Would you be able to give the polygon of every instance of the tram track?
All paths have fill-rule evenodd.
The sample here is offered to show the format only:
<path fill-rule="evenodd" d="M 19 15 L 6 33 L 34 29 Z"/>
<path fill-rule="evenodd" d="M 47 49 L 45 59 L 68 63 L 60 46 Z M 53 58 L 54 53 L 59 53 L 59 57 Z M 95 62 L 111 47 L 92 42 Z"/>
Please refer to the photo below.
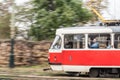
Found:
<path fill-rule="evenodd" d="M 120 80 L 120 78 L 92 78 L 85 76 L 76 77 L 66 76 L 43 76 L 29 75 L 13 75 L 3 74 L 1 75 L 5 77 L 2 78 L 1 76 L 0 80 Z"/>
<path fill-rule="evenodd" d="M 89 77 L 86 75 L 82 74 L 78 77 L 71 76 L 70 74 L 62 72 L 56 71 L 46 70 L 48 71 L 43 71 L 43 68 L 39 68 L 40 67 L 36 68 L 16 68 L 12 69 L 6 68 L 0 68 L 0 80 L 120 80 L 120 78 L 112 78 L 115 76 L 111 76 L 107 78 L 93 78 Z"/>

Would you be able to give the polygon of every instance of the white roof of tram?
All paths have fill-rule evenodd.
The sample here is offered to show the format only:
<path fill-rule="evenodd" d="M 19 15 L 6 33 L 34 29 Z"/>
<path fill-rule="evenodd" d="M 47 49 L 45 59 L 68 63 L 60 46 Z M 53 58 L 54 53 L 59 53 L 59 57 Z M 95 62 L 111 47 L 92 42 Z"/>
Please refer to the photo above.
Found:
<path fill-rule="evenodd" d="M 56 34 L 72 34 L 85 33 L 120 33 L 120 26 L 111 26 L 107 27 L 101 26 L 88 26 L 90 27 L 85 26 L 83 27 L 73 27 L 61 28 L 57 29 Z"/>

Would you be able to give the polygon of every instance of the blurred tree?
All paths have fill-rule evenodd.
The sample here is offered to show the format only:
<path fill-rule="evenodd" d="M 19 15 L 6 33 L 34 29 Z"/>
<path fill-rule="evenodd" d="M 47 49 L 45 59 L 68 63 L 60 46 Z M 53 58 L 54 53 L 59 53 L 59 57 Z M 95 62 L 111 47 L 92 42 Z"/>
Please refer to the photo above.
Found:
<path fill-rule="evenodd" d="M 10 24 L 10 17 L 11 15 L 9 11 L 9 8 L 11 4 L 11 1 L 9 0 L 1 2 L 0 3 L 0 39 L 6 39 L 10 38 L 10 26 L 9 28 Z"/>
<path fill-rule="evenodd" d="M 31 1 L 27 2 L 25 2 L 25 3 L 21 5 L 17 5 L 16 8 L 16 14 L 15 12 L 16 16 L 16 19 L 15 17 L 16 22 L 16 26 L 18 26 L 17 33 L 16 32 L 17 35 L 15 36 L 20 36 L 25 38 L 23 39 L 29 39 L 28 32 L 30 28 L 31 24 L 32 25 L 34 18 L 34 14 L 33 7 Z"/>
<path fill-rule="evenodd" d="M 85 8 L 82 5 L 82 0 L 33 0 L 34 12 L 35 19 L 33 25 L 31 27 L 29 35 L 34 37 L 36 40 L 40 40 L 49 39 L 53 38 L 56 29 L 62 27 L 74 26 L 79 25 L 82 23 L 87 23 L 87 21 L 88 21 L 92 18 L 92 14 Z"/>

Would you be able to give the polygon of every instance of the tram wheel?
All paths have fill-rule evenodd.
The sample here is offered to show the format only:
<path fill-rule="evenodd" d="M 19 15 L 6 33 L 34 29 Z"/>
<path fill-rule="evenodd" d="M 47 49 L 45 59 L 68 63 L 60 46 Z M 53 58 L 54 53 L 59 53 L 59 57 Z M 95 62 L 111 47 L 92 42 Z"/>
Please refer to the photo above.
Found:
<path fill-rule="evenodd" d="M 90 69 L 89 76 L 90 77 L 98 77 L 99 75 L 99 70 L 97 69 Z"/>

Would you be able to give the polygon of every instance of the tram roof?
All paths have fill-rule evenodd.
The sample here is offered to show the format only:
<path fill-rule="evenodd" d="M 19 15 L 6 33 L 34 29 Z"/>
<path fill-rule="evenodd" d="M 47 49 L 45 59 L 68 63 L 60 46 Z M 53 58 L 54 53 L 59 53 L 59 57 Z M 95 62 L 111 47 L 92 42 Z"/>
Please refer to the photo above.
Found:
<path fill-rule="evenodd" d="M 82 26 L 78 27 L 73 27 L 61 28 L 57 29 L 56 34 L 72 34 L 85 33 L 120 33 L 120 26 L 112 26 L 108 27 L 102 26 Z"/>

